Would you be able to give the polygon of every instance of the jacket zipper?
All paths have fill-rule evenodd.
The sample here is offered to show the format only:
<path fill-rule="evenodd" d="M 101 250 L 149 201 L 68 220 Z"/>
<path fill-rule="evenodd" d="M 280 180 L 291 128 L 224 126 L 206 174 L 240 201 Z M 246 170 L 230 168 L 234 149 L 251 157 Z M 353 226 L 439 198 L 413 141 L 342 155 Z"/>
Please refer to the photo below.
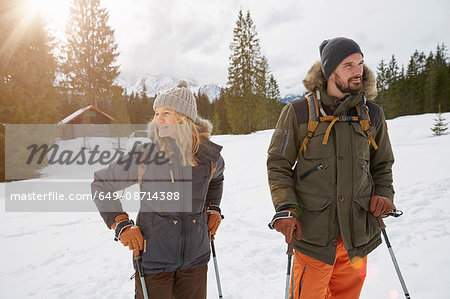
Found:
<path fill-rule="evenodd" d="M 177 271 L 181 269 L 184 263 L 185 256 L 186 240 L 186 231 L 185 227 L 186 223 L 186 214 L 185 216 L 183 213 L 181 222 L 182 228 L 182 241 L 181 256 L 181 260 L 178 268 Z"/>
<path fill-rule="evenodd" d="M 303 180 L 310 175 L 317 171 L 320 171 L 324 169 L 324 166 L 321 162 L 321 164 L 317 165 L 309 170 L 305 172 L 299 176 L 300 180 Z"/>
<path fill-rule="evenodd" d="M 374 193 L 373 195 L 374 191 L 374 188 L 375 184 L 373 179 L 368 168 L 364 165 L 363 164 L 363 168 L 362 166 L 364 172 L 366 173 L 367 177 L 370 181 L 372 185 L 372 189 L 371 194 L 373 197 Z"/>
<path fill-rule="evenodd" d="M 182 268 L 182 267 L 184 263 L 185 255 L 184 253 L 186 245 L 185 246 L 186 241 L 185 222 L 186 224 L 184 212 L 182 216 L 180 219 L 180 223 L 182 231 L 182 239 L 181 254 L 181 258 L 178 268 L 177 266 L 177 271 Z M 173 190 L 173 185 L 175 182 L 173 167 L 173 161 L 169 159 L 169 172 L 172 185 L 172 192 Z M 178 225 L 178 223 L 174 223 L 174 225 Z"/>

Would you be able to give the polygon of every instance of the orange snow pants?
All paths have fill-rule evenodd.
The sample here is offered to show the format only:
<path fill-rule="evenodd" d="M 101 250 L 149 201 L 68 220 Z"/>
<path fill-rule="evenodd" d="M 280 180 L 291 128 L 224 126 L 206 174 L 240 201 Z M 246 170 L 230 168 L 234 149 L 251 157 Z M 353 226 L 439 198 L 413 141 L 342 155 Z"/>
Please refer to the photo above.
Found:
<path fill-rule="evenodd" d="M 339 238 L 334 265 L 329 265 L 318 260 L 305 255 L 295 250 L 294 263 L 291 280 L 290 293 L 289 298 L 298 299 L 350 299 L 359 298 L 360 293 L 366 276 L 367 262 L 367 256 L 361 259 L 355 260 L 353 264 L 350 261 L 346 250 L 343 245 L 341 238 Z M 292 293 L 292 282 L 294 286 L 294 290 Z"/>

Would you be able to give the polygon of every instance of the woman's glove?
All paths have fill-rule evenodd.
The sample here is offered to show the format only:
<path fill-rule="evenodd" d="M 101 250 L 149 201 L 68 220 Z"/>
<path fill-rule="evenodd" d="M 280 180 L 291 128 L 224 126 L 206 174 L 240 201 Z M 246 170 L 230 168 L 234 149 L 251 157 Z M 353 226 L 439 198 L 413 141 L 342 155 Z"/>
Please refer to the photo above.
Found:
<path fill-rule="evenodd" d="M 207 223 L 208 229 L 210 233 L 210 239 L 212 239 L 216 232 L 221 222 L 222 217 L 220 209 L 218 206 L 211 206 L 213 205 L 209 206 L 206 212 L 207 214 Z"/>
<path fill-rule="evenodd" d="M 128 214 L 121 214 L 115 217 L 116 222 L 110 227 L 115 230 L 115 236 L 114 240 L 116 241 L 120 240 L 124 246 L 128 246 L 131 251 L 132 249 L 135 256 L 139 256 L 141 251 L 144 249 L 144 240 L 139 227 L 135 225 L 133 221 L 128 219 Z"/>

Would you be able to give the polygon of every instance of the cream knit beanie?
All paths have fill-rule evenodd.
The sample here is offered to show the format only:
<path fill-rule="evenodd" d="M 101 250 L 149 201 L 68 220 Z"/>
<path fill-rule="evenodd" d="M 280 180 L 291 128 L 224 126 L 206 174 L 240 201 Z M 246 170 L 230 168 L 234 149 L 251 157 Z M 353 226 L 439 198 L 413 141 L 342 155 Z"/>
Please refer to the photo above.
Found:
<path fill-rule="evenodd" d="M 154 102 L 153 107 L 154 111 L 157 106 L 163 106 L 168 107 L 182 114 L 187 116 L 195 121 L 197 117 L 197 108 L 196 101 L 191 91 L 187 87 L 188 85 L 186 80 L 180 80 L 176 87 L 169 89 L 157 96 Z"/>

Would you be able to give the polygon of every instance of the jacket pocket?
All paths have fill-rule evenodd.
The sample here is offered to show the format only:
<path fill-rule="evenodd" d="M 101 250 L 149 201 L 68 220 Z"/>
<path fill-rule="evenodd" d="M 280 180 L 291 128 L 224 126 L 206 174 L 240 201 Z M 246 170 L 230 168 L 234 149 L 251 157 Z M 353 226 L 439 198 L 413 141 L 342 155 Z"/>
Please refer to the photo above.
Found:
<path fill-rule="evenodd" d="M 196 214 L 188 217 L 187 224 L 187 238 L 186 259 L 185 263 L 188 263 L 203 255 L 209 253 L 209 237 L 207 223 L 205 214 Z"/>
<path fill-rule="evenodd" d="M 303 151 L 303 155 L 304 159 L 308 160 L 328 158 L 332 153 L 332 149 L 333 143 L 330 139 L 327 144 L 323 145 L 322 143 L 329 123 L 319 123 L 319 124 L 315 131 L 313 136 L 306 145 L 306 149 Z"/>
<path fill-rule="evenodd" d="M 328 164 L 325 163 L 321 163 L 316 165 L 310 169 L 300 174 L 298 178 L 299 180 L 303 180 L 307 178 L 309 176 L 315 173 L 323 170 L 327 168 L 328 168 Z"/>
<path fill-rule="evenodd" d="M 370 143 L 368 139 L 366 134 L 362 128 L 359 122 L 352 122 L 351 124 L 355 132 L 353 140 L 354 141 L 354 145 L 357 151 L 365 151 L 369 153 L 370 153 Z M 372 130 L 372 126 L 370 129 Z"/>
<path fill-rule="evenodd" d="M 335 180 L 332 169 L 327 169 L 329 168 L 333 150 L 331 146 L 333 142 L 330 142 L 326 145 L 322 145 L 322 141 L 325 135 L 326 128 L 326 124 L 320 123 L 313 136 L 308 143 L 305 150 L 301 154 L 296 167 L 296 177 L 297 181 L 296 185 L 298 193 L 306 192 L 312 194 L 319 194 L 323 195 L 323 181 L 329 182 L 332 186 Z"/>
<path fill-rule="evenodd" d="M 354 247 L 356 248 L 366 244 L 378 233 L 379 229 L 378 223 L 376 219 L 369 210 L 370 201 L 371 197 L 361 197 L 353 200 L 352 211 L 351 218 L 352 216 L 352 242 Z"/>
<path fill-rule="evenodd" d="M 209 180 L 210 172 L 211 165 L 209 160 L 207 160 L 206 163 L 202 161 L 203 162 L 192 168 L 192 182 L 191 191 L 192 197 L 191 195 L 192 201 L 192 206 L 191 213 L 199 213 L 204 211 L 205 198 L 208 191 Z"/>
<path fill-rule="evenodd" d="M 182 223 L 178 218 L 170 216 L 162 216 L 155 212 L 152 224 L 147 229 L 145 234 L 146 238 L 146 244 L 147 246 L 146 251 L 143 256 L 143 261 L 148 265 L 150 262 L 152 268 L 161 268 L 167 266 L 175 266 L 180 263 L 182 239 Z"/>
<path fill-rule="evenodd" d="M 305 242 L 320 246 L 325 246 L 328 244 L 329 232 L 329 221 L 331 206 L 331 200 L 327 198 L 322 198 L 309 195 L 305 195 L 308 199 L 305 200 L 301 199 L 305 196 L 300 196 L 300 205 L 303 211 L 300 217 L 302 228 L 302 235 L 301 240 Z"/>
<path fill-rule="evenodd" d="M 268 153 L 283 156 L 285 155 L 288 144 L 290 129 L 286 128 L 278 128 L 274 130 L 274 131 L 269 148 Z"/>

